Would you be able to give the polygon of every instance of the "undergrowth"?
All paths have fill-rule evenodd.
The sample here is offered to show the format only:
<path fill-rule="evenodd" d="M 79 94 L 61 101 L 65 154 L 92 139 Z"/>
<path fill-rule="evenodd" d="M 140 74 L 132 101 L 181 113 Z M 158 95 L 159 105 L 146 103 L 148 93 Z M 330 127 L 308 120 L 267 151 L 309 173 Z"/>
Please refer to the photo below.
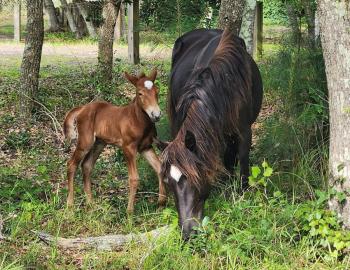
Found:
<path fill-rule="evenodd" d="M 127 172 L 123 155 L 113 147 L 108 147 L 97 162 L 92 177 L 95 202 L 92 206 L 86 206 L 80 174 L 75 178 L 76 204 L 74 210 L 66 209 L 65 169 L 69 151 L 59 143 L 55 126 L 62 121 L 67 110 L 95 99 L 104 99 L 117 104 L 126 104 L 134 95 L 134 90 L 121 75 L 124 70 L 134 72 L 142 69 L 149 72 L 156 64 L 159 72 L 157 83 L 160 89 L 160 106 L 165 112 L 167 84 L 170 62 L 161 60 L 141 63 L 137 68 L 120 61 L 114 65 L 115 76 L 111 84 L 103 84 L 96 75 L 92 66 L 79 67 L 62 65 L 51 69 L 43 69 L 38 100 L 46 107 L 39 106 L 35 109 L 34 118 L 22 123 L 16 116 L 17 82 L 18 74 L 0 70 L 0 74 L 4 74 L 0 87 L 0 145 L 1 149 L 0 184 L 0 214 L 4 223 L 3 234 L 10 238 L 0 244 L 0 269 L 7 269 L 348 269 L 350 263 L 347 255 L 350 239 L 333 212 L 327 210 L 326 203 L 330 197 L 342 200 L 342 195 L 326 189 L 328 128 L 326 84 L 321 54 L 286 46 L 283 50 L 262 59 L 259 65 L 263 76 L 265 92 L 263 109 L 258 123 L 254 128 L 255 142 L 251 157 L 252 162 L 250 182 L 251 188 L 243 196 L 236 192 L 237 177 L 233 177 L 232 181 L 220 181 L 213 189 L 205 208 L 206 216 L 191 241 L 183 242 L 177 227 L 177 214 L 171 196 L 165 209 L 157 209 L 157 185 L 156 176 L 144 160 L 139 159 L 138 164 L 141 180 L 134 217 L 126 216 L 127 194 Z M 62 237 L 93 236 L 116 233 L 142 232 L 166 225 L 172 226 L 172 233 L 147 246 L 132 243 L 121 251 L 109 252 L 90 250 L 75 252 L 46 245 L 39 241 L 33 231 L 38 230 Z M 160 139 L 169 139 L 167 118 L 163 117 L 157 128 Z"/>

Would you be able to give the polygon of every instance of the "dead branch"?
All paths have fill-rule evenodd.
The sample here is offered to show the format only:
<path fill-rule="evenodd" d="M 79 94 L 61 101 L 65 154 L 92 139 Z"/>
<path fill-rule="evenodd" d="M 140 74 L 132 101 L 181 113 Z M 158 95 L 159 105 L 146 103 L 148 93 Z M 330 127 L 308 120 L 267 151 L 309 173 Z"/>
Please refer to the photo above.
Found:
<path fill-rule="evenodd" d="M 123 234 L 113 235 L 107 235 L 95 237 L 77 238 L 66 238 L 56 237 L 43 232 L 37 231 L 33 231 L 39 238 L 41 240 L 48 245 L 52 244 L 65 249 L 90 249 L 105 250 L 109 251 L 114 250 L 119 250 L 123 248 L 126 244 L 133 242 L 144 244 L 153 241 L 158 238 L 162 236 L 167 235 L 170 231 L 170 226 L 165 226 L 148 232 L 142 233 L 132 233 L 124 235 Z"/>

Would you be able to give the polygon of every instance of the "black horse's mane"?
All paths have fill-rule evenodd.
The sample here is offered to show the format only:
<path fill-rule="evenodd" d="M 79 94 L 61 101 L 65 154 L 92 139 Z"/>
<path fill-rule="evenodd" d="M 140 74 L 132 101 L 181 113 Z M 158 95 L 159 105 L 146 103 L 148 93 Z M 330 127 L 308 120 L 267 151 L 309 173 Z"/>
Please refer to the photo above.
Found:
<path fill-rule="evenodd" d="M 238 38 L 233 36 L 230 32 L 224 31 L 217 47 L 208 65 L 204 67 L 196 67 L 185 86 L 186 90 L 179 100 L 175 108 L 178 121 L 183 124 L 182 125 L 175 139 L 167 148 L 163 155 L 163 159 L 172 164 L 177 166 L 187 178 L 190 181 L 200 189 L 202 181 L 213 181 L 218 171 L 222 171 L 223 167 L 221 161 L 221 152 L 224 147 L 224 134 L 235 134 L 240 136 L 240 131 L 239 114 L 242 108 L 247 108 L 252 109 L 251 76 L 250 61 L 247 56 L 247 52 Z M 195 138 L 196 144 L 195 152 L 191 151 L 182 145 L 189 133 Z M 248 117 L 250 117 L 251 111 L 247 111 Z"/>

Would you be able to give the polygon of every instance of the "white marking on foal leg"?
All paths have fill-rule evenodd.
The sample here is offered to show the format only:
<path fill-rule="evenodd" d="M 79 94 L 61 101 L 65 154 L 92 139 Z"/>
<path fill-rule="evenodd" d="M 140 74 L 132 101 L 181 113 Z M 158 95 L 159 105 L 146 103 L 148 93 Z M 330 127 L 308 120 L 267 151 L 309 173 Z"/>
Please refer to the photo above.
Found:
<path fill-rule="evenodd" d="M 170 170 L 170 174 L 172 178 L 178 182 L 180 179 L 182 175 L 182 174 L 179 168 L 174 165 L 171 165 Z"/>

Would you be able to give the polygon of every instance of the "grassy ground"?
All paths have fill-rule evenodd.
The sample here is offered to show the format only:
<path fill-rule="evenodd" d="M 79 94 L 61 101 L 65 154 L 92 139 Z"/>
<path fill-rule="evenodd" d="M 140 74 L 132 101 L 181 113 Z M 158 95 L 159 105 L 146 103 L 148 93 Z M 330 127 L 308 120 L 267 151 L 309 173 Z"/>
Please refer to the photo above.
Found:
<path fill-rule="evenodd" d="M 0 65 L 0 213 L 4 222 L 2 233 L 10 238 L 0 243 L 0 269 L 345 269 L 349 269 L 349 257 L 343 248 L 336 248 L 348 235 L 343 233 L 333 214 L 324 210 L 324 199 L 330 194 L 326 193 L 327 135 L 323 126 L 327 112 L 324 103 L 325 82 L 322 76 L 322 64 L 318 63 L 319 55 L 296 51 L 292 48 L 279 52 L 281 46 L 271 43 L 264 46 L 269 53 L 258 62 L 263 75 L 265 90 L 263 110 L 258 122 L 254 127 L 254 148 L 252 154 L 252 164 L 256 164 L 251 184 L 256 186 L 243 196 L 236 193 L 234 181 L 219 180 L 207 203 L 205 212 L 208 218 L 196 237 L 189 242 L 183 242 L 177 229 L 177 216 L 171 196 L 165 209 L 157 209 L 157 183 L 155 175 L 143 159 L 138 160 L 141 181 L 134 217 L 126 216 L 127 194 L 127 173 L 123 155 L 113 147 L 106 149 L 98 161 L 93 174 L 93 187 L 95 202 L 91 207 L 85 205 L 80 173 L 76 178 L 76 202 L 74 210 L 66 209 L 65 204 L 67 192 L 65 185 L 66 162 L 69 156 L 69 148 L 59 143 L 60 128 L 56 123 L 62 123 L 65 112 L 75 106 L 86 103 L 95 98 L 102 98 L 117 104 L 124 104 L 132 98 L 134 90 L 121 75 L 123 70 L 136 71 L 141 70 L 149 71 L 156 65 L 159 71 L 160 105 L 164 112 L 170 63 L 169 58 L 147 60 L 135 67 L 129 65 L 122 60 L 115 63 L 113 82 L 107 86 L 100 83 L 94 74 L 94 62 L 79 59 L 78 64 L 71 65 L 71 58 L 51 55 L 44 56 L 41 71 L 40 90 L 38 100 L 42 105 L 38 106 L 33 118 L 21 122 L 15 113 L 18 94 L 19 56 L 2 56 L 1 61 L 7 65 Z M 75 252 L 44 245 L 31 230 L 40 230 L 62 237 L 88 236 L 146 231 L 169 224 L 174 228 L 171 234 L 147 246 L 131 244 L 121 251 L 105 252 L 90 250 Z M 167 118 L 163 117 L 157 127 L 160 139 L 169 139 Z M 274 170 L 273 176 L 257 175 L 257 167 L 264 171 L 261 165 L 265 158 Z M 334 241 L 332 231 L 341 234 Z M 329 232 L 323 231 L 326 224 Z M 312 227 L 317 231 L 310 234 Z"/>

